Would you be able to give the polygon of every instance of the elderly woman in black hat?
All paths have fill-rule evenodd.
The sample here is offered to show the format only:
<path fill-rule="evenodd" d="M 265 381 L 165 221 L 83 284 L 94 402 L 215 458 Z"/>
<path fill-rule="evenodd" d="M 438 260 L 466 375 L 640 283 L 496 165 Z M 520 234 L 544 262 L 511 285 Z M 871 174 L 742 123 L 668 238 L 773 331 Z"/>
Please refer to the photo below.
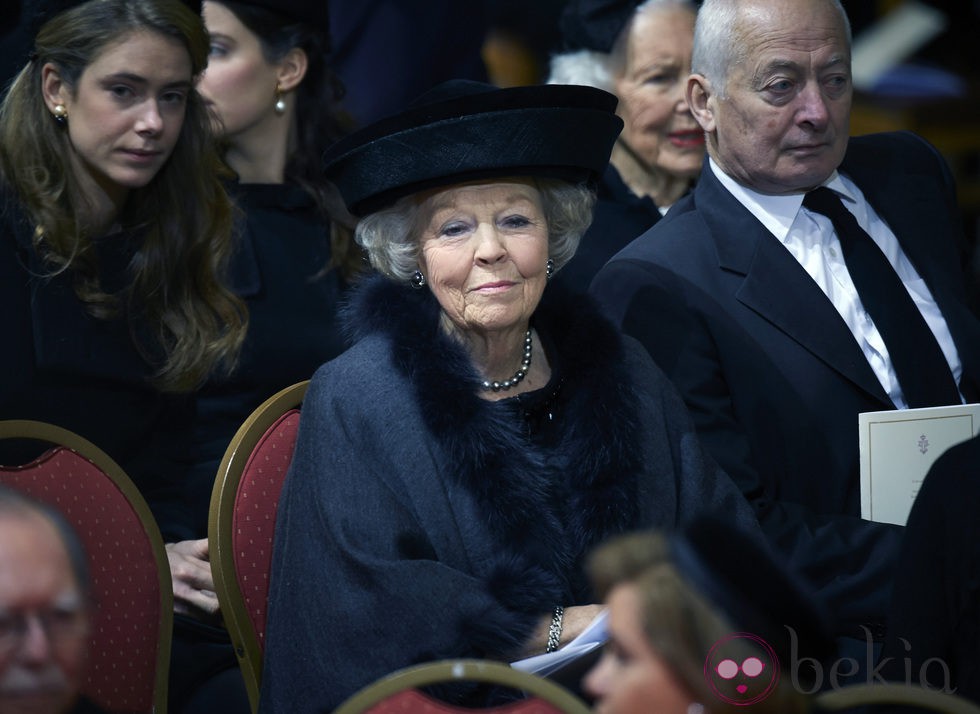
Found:
<path fill-rule="evenodd" d="M 582 567 L 583 554 L 608 536 L 643 525 L 674 526 L 705 510 L 721 510 L 750 529 L 755 521 L 730 481 L 703 455 L 682 404 L 664 377 L 637 345 L 616 332 L 587 297 L 551 293 L 547 282 L 569 260 L 591 217 L 594 182 L 622 125 L 610 94 L 589 87 L 537 86 L 497 89 L 480 83 L 456 81 L 434 88 L 405 112 L 367 127 L 335 145 L 326 155 L 327 168 L 354 214 L 361 216 L 356 234 L 380 274 L 357 287 L 348 318 L 357 343 L 316 373 L 306 397 L 294 459 L 283 490 L 276 531 L 261 709 L 266 712 L 324 711 L 381 675 L 412 663 L 452 656 L 509 659 L 553 649 L 577 635 L 597 613 Z"/>
<path fill-rule="evenodd" d="M 550 83 L 590 85 L 611 92 L 619 99 L 617 111 L 624 121 L 624 128 L 612 150 L 609 166 L 605 169 L 599 185 L 595 221 L 583 239 L 581 249 L 562 276 L 562 281 L 585 291 L 598 269 L 615 253 L 655 224 L 674 202 L 688 191 L 701 168 L 705 149 L 704 135 L 686 104 L 685 91 L 690 68 L 696 5 L 692 0 L 570 0 L 560 19 L 564 50 L 551 58 Z"/>
<path fill-rule="evenodd" d="M 818 691 L 835 648 L 828 617 L 805 582 L 799 581 L 771 551 L 730 524 L 713 517 L 701 517 L 675 533 L 637 532 L 611 539 L 590 556 L 587 569 L 599 595 L 607 601 L 609 638 L 602 657 L 585 678 L 585 688 L 596 700 L 596 711 L 606 714 L 734 714 L 748 710 L 765 714 L 802 714 L 810 709 L 807 694 Z"/>

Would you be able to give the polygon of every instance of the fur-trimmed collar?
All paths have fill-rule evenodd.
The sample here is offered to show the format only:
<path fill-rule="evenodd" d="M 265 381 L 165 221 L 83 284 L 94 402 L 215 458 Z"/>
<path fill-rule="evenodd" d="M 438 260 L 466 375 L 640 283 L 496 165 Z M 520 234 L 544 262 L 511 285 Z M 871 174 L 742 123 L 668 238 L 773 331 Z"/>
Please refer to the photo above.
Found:
<path fill-rule="evenodd" d="M 503 403 L 484 400 L 478 396 L 479 378 L 463 348 L 439 329 L 439 306 L 429 290 L 414 290 L 381 278 L 369 278 L 356 290 L 346 316 L 354 339 L 379 331 L 390 341 L 397 369 L 412 383 L 426 425 L 454 469 L 452 476 L 475 494 L 493 531 L 522 559 L 530 555 L 549 576 L 557 595 L 582 593 L 581 558 L 598 541 L 636 526 L 638 457 L 638 408 L 624 361 L 622 340 L 613 325 L 600 315 L 592 298 L 565 293 L 550 285 L 531 322 L 555 349 L 548 357 L 562 377 L 559 447 L 545 450 L 528 439 L 520 419 Z"/>

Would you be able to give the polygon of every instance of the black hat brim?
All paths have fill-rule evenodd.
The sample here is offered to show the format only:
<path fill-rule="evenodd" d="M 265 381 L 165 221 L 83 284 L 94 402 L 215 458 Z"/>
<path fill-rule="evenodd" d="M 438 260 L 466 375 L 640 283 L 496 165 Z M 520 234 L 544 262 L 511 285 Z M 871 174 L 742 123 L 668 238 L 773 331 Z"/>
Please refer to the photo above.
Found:
<path fill-rule="evenodd" d="M 338 142 L 324 155 L 325 172 L 337 185 L 351 213 L 362 217 L 412 193 L 472 180 L 510 176 L 549 176 L 575 183 L 594 180 L 607 166 L 611 149 L 622 127 L 622 120 L 615 115 L 616 97 L 595 88 L 566 85 L 547 85 L 475 91 L 469 82 L 458 84 L 458 92 L 436 92 L 437 100 L 416 105 L 400 114 L 378 122 Z"/>
<path fill-rule="evenodd" d="M 783 663 L 791 662 L 794 654 L 823 662 L 835 653 L 834 619 L 816 597 L 812 588 L 775 553 L 753 537 L 714 516 L 700 516 L 671 540 L 672 559 L 680 572 L 736 627 L 762 637 L 774 650 Z"/>

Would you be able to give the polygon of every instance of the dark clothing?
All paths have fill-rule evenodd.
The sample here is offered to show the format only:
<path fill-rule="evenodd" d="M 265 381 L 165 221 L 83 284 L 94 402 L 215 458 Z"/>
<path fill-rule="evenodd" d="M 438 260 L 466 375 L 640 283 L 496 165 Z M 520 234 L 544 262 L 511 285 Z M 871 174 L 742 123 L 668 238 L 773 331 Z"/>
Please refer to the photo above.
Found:
<path fill-rule="evenodd" d="M 469 79 L 487 82 L 487 72 L 481 53 L 488 27 L 484 1 L 458 2 L 454 0 L 331 0 L 329 7 L 330 34 L 334 46 L 328 62 L 345 85 L 344 106 L 360 127 L 402 110 L 413 100 L 427 90 L 449 79 Z"/>
<path fill-rule="evenodd" d="M 600 269 L 614 255 L 660 220 L 661 214 L 653 200 L 648 196 L 638 197 L 626 185 L 615 168 L 610 164 L 606 169 L 597 186 L 597 199 L 592 223 L 583 237 L 574 257 L 555 276 L 554 280 L 567 286 L 572 291 L 585 292 Z"/>
<path fill-rule="evenodd" d="M 173 714 L 196 714 L 210 711 L 225 714 L 249 714 L 251 707 L 236 655 L 227 630 L 223 627 L 204 622 L 192 617 L 175 613 L 168 687 L 168 710 Z M 215 702 L 220 702 L 220 706 L 215 709 Z"/>
<path fill-rule="evenodd" d="M 331 255 L 329 226 L 321 219 L 311 195 L 294 185 L 232 184 L 228 189 L 243 216 L 239 241 L 229 275 L 233 289 L 248 304 L 249 326 L 238 367 L 229 377 L 211 379 L 196 395 L 197 412 L 194 424 L 194 453 L 183 493 L 190 516 L 191 529 L 181 539 L 187 540 L 207 537 L 209 504 L 218 467 L 231 438 L 254 409 L 277 391 L 312 376 L 319 365 L 342 352 L 346 345 L 335 314 L 345 286 L 336 270 L 325 271 Z M 175 619 L 170 686 L 172 711 L 185 713 L 208 710 L 209 702 L 219 701 L 223 712 L 250 710 L 235 654 L 226 629 L 178 615 Z"/>
<path fill-rule="evenodd" d="M 514 658 L 539 621 L 556 606 L 594 603 L 582 567 L 585 554 L 606 537 L 642 526 L 674 527 L 705 511 L 717 511 L 748 529 L 757 528 L 749 508 L 732 483 L 702 451 L 682 403 L 661 372 L 633 340 L 622 338 L 585 295 L 570 299 L 549 289 L 531 321 L 546 347 L 554 378 L 543 391 L 492 403 L 478 396 L 479 378 L 462 347 L 439 328 L 440 307 L 428 290 L 413 290 L 380 278 L 364 283 L 350 317 L 360 341 L 317 372 L 305 399 L 295 455 L 280 500 L 274 550 L 261 712 L 325 712 L 367 683 L 405 665 L 447 657 Z"/>
<path fill-rule="evenodd" d="M 325 271 L 331 256 L 329 228 L 320 217 L 312 197 L 296 185 L 233 184 L 228 190 L 244 215 L 242 231 L 230 272 L 230 281 L 235 293 L 247 303 L 250 323 L 237 368 L 231 376 L 211 379 L 197 394 L 194 428 L 195 451 L 183 495 L 192 514 L 192 528 L 183 539 L 195 539 L 207 536 L 208 508 L 217 468 L 233 435 L 253 410 L 279 390 L 310 377 L 321 364 L 342 352 L 346 345 L 335 314 L 345 286 L 336 270 Z"/>
<path fill-rule="evenodd" d="M 104 709 L 86 697 L 80 697 L 68 711 L 67 714 L 109 714 L 108 710 Z"/>
<path fill-rule="evenodd" d="M 784 246 L 722 186 L 706 162 L 694 191 L 671 208 L 666 218 L 611 260 L 594 281 L 592 290 L 623 330 L 639 339 L 680 390 L 708 449 L 751 501 L 767 533 L 816 587 L 846 626 L 871 625 L 879 632 L 885 614 L 901 528 L 861 520 L 857 414 L 894 408 L 853 336 L 830 301 Z M 909 132 L 852 138 L 840 172 L 850 177 L 893 231 L 945 316 L 965 371 L 960 387 L 968 399 L 976 395 L 980 368 L 980 324 L 967 308 L 957 250 L 961 230 L 952 177 L 940 154 Z"/>
<path fill-rule="evenodd" d="M 41 10 L 38 3 L 25 0 L 5 0 L 0 6 L 0 87 L 5 88 L 27 64 L 29 53 L 33 47 L 34 34 L 38 28 L 36 18 L 40 16 Z"/>
<path fill-rule="evenodd" d="M 164 534 L 180 530 L 185 517 L 179 491 L 183 467 L 176 455 L 189 446 L 190 402 L 188 398 L 163 395 L 151 385 L 153 355 L 160 353 L 137 320 L 124 313 L 117 319 L 103 320 L 92 317 L 73 291 L 74 272 L 67 271 L 51 276 L 52 266 L 41 259 L 32 246 L 33 227 L 13 199 L 0 202 L 0 299 L 4 307 L 0 319 L 0 332 L 4 337 L 4 347 L 0 352 L 0 419 L 37 419 L 72 430 L 95 444 L 121 465 L 145 497 Z M 123 233 L 103 237 L 95 242 L 104 289 L 114 293 L 128 284 L 127 265 L 140 244 L 140 236 Z M 19 448 L 16 453 L 5 447 L 0 461 L 9 463 L 30 453 Z"/>
<path fill-rule="evenodd" d="M 917 496 L 908 520 L 900 556 L 889 620 L 889 636 L 882 651 L 882 675 L 887 680 L 922 684 L 934 689 L 949 685 L 956 688 L 956 693 L 980 703 L 980 522 L 977 511 L 980 500 L 980 436 L 948 450 L 934 463 Z M 948 669 L 952 681 L 947 682 L 942 662 Z M 939 658 L 935 661 L 922 668 L 930 658 Z"/>

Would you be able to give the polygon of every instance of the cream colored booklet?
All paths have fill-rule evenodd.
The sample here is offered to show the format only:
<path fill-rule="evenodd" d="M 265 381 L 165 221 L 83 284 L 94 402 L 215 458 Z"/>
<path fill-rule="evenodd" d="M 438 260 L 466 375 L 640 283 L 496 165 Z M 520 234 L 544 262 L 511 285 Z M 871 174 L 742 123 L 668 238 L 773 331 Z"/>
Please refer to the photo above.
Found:
<path fill-rule="evenodd" d="M 904 525 L 924 477 L 935 460 L 950 447 L 980 433 L 980 403 L 937 407 L 859 413 L 859 436 L 861 484 L 862 517 L 873 521 Z"/>

